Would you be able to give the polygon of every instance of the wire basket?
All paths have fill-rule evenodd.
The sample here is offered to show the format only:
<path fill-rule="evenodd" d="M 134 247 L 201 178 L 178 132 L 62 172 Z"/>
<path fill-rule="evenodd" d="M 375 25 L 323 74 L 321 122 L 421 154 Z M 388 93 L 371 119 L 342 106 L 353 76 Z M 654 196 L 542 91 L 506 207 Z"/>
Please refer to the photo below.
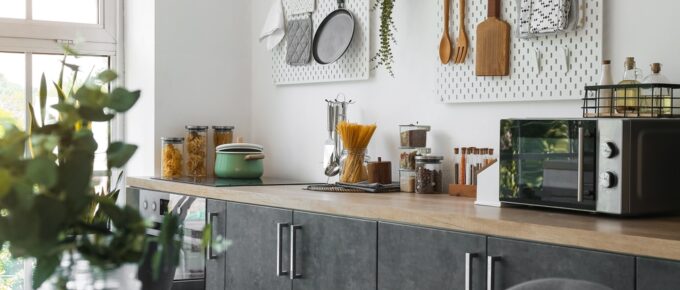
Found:
<path fill-rule="evenodd" d="M 582 109 L 584 118 L 679 118 L 680 116 L 680 85 L 676 84 L 654 84 L 635 84 L 592 86 L 586 86 Z"/>

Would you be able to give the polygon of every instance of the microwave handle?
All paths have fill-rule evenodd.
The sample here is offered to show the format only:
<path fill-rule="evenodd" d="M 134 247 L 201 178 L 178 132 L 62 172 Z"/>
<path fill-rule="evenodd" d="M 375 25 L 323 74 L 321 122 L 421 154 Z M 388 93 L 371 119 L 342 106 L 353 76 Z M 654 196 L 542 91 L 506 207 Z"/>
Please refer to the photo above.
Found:
<path fill-rule="evenodd" d="M 585 131 L 583 127 L 578 127 L 578 136 L 577 171 L 577 202 L 583 202 L 584 176 L 584 149 Z"/>

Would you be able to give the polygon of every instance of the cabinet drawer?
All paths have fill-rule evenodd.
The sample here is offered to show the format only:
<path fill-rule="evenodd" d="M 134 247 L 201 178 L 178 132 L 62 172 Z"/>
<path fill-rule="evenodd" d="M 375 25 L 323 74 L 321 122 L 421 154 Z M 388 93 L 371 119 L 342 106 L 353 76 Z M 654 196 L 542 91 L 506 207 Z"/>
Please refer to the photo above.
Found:
<path fill-rule="evenodd" d="M 388 290 L 411 289 L 465 289 L 466 281 L 466 265 L 469 268 L 470 282 L 470 289 L 485 289 L 485 278 L 486 237 L 478 235 L 387 223 L 379 223 L 378 238 L 378 289 Z M 466 264 L 466 253 L 471 254 L 468 266 Z"/>
<path fill-rule="evenodd" d="M 637 290 L 651 290 L 672 289 L 676 289 L 680 288 L 680 262 L 647 258 L 637 258 Z"/>
<path fill-rule="evenodd" d="M 529 242 L 499 238 L 489 237 L 487 247 L 488 255 L 499 259 L 493 263 L 494 269 L 493 273 L 494 289 L 504 289 L 526 281 L 545 278 L 565 278 L 583 280 L 601 284 L 617 290 L 633 290 L 635 286 L 635 257 L 615 254 Z"/>

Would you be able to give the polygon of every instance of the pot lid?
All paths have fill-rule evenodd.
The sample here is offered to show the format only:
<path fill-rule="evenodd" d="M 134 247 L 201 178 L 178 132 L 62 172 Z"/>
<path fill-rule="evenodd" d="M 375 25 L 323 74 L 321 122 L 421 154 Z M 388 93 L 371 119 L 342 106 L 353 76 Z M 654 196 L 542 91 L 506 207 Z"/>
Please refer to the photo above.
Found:
<path fill-rule="evenodd" d="M 246 143 L 232 143 L 230 144 L 226 144 L 220 145 L 216 147 L 216 152 L 263 152 L 263 147 L 262 145 Z"/>

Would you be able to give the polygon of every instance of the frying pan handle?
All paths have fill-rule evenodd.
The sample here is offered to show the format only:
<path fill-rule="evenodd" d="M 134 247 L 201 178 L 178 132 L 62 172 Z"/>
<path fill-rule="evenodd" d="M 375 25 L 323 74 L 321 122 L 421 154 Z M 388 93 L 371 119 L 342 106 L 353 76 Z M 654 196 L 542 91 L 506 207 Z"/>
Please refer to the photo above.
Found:
<path fill-rule="evenodd" d="M 340 9 L 344 9 L 345 7 L 345 0 L 337 0 L 338 6 Z"/>
<path fill-rule="evenodd" d="M 500 18 L 500 7 L 501 5 L 500 0 L 488 0 L 488 17 L 493 17 Z"/>

